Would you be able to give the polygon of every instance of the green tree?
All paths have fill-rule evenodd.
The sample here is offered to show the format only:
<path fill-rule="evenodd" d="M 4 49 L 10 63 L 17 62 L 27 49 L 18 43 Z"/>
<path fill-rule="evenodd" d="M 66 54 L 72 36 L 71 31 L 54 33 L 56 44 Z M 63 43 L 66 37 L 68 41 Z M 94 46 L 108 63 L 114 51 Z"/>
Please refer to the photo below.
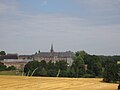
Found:
<path fill-rule="evenodd" d="M 47 64 L 47 68 L 51 70 L 55 70 L 55 64 L 51 61 L 50 60 Z"/>
<path fill-rule="evenodd" d="M 75 77 L 80 77 L 85 73 L 84 66 L 84 61 L 80 55 L 79 56 L 77 55 L 74 59 L 72 66 L 74 68 L 75 72 Z"/>
<path fill-rule="evenodd" d="M 67 70 L 67 65 L 68 65 L 66 61 L 62 60 L 63 61 L 59 61 L 55 63 L 55 66 L 56 70 L 60 70 L 58 69 L 63 70 Z"/>
<path fill-rule="evenodd" d="M 47 75 L 51 77 L 56 77 L 57 73 L 56 67 L 54 62 L 53 64 L 52 60 L 51 62 L 50 60 L 47 64 Z"/>
<path fill-rule="evenodd" d="M 64 77 L 62 76 L 67 76 L 67 69 L 68 65 L 66 61 L 62 60 L 63 61 L 59 61 L 55 63 L 55 69 L 58 74 L 59 70 L 60 70 L 59 76 Z"/>
<path fill-rule="evenodd" d="M 31 75 L 34 70 L 39 67 L 39 62 L 37 61 L 31 61 L 27 63 L 24 68 L 24 73 L 25 71 L 26 75 Z"/>
<path fill-rule="evenodd" d="M 75 71 L 74 67 L 71 67 L 68 71 L 68 77 L 75 77 Z"/>
<path fill-rule="evenodd" d="M 119 75 L 118 79 L 120 82 L 120 63 L 118 64 L 117 62 L 118 66 L 118 77 Z"/>
<path fill-rule="evenodd" d="M 86 55 L 84 59 L 85 60 L 85 64 L 89 65 L 88 66 L 87 68 L 88 68 L 87 72 L 88 74 L 92 74 L 93 77 L 94 75 L 97 76 L 102 76 L 102 63 L 99 58 L 98 56 L 92 55 Z"/>
<path fill-rule="evenodd" d="M 3 65 L 5 64 L 0 62 L 0 71 L 2 71 L 6 70 L 6 65 Z"/>
<path fill-rule="evenodd" d="M 16 67 L 14 66 L 9 66 L 9 68 L 8 66 L 6 70 L 10 71 L 11 70 L 16 70 Z"/>
<path fill-rule="evenodd" d="M 81 56 L 81 57 L 83 60 L 85 56 L 88 55 L 84 50 L 82 51 L 78 51 L 74 54 L 77 56 Z"/>
<path fill-rule="evenodd" d="M 42 76 L 47 76 L 47 72 L 45 68 L 44 67 L 39 71 L 39 75 Z"/>
<path fill-rule="evenodd" d="M 43 69 L 42 68 L 48 69 L 47 68 L 47 64 L 45 60 L 41 60 L 43 61 L 39 62 L 39 68 Z"/>
<path fill-rule="evenodd" d="M 6 55 L 5 51 L 1 51 L 0 54 L 1 55 Z"/>
<path fill-rule="evenodd" d="M 48 69 L 47 74 L 48 76 L 52 77 L 56 77 L 58 71 L 53 69 Z"/>
<path fill-rule="evenodd" d="M 106 82 L 116 82 L 118 80 L 119 76 L 118 77 L 119 67 L 115 61 L 113 60 L 108 59 L 106 62 L 104 73 L 103 78 L 105 79 L 102 79 Z"/>

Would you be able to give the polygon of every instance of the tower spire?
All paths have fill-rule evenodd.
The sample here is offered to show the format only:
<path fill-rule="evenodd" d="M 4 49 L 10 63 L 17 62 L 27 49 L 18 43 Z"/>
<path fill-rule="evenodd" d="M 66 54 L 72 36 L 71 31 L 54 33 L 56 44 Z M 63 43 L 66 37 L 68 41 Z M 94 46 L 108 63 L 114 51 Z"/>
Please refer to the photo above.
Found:
<path fill-rule="evenodd" d="M 52 43 L 51 46 L 50 52 L 52 52 L 50 53 L 54 52 L 53 45 Z"/>

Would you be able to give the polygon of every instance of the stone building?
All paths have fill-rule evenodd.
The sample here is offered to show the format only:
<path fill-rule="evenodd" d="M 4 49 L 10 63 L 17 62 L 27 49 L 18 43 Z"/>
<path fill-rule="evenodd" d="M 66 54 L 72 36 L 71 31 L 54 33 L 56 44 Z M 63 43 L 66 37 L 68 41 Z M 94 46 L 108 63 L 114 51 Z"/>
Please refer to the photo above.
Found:
<path fill-rule="evenodd" d="M 33 59 L 40 62 L 40 61 L 45 60 L 47 62 L 51 61 L 55 63 L 57 62 L 55 61 L 60 61 L 64 60 L 65 61 L 70 65 L 72 65 L 73 61 L 73 59 L 74 53 L 70 51 L 62 52 L 54 52 L 53 45 L 51 45 L 51 47 L 50 52 L 40 52 L 40 51 L 33 56 Z"/>
<path fill-rule="evenodd" d="M 0 62 L 4 63 L 4 65 L 8 66 L 6 67 L 13 66 L 17 68 L 15 69 L 23 69 L 26 64 L 30 61 L 33 61 L 31 60 L 26 60 L 14 59 L 5 59 L 5 60 Z"/>
<path fill-rule="evenodd" d="M 30 55 L 20 55 L 19 54 L 18 59 L 25 60 L 33 59 L 31 58 L 34 56 Z"/>
<path fill-rule="evenodd" d="M 32 61 L 32 55 L 20 55 L 20 56 L 17 54 L 8 54 L 6 55 L 1 55 L 0 58 L 1 61 L 0 62 L 4 63 L 4 65 L 8 66 L 6 67 L 12 66 L 16 67 L 18 69 L 23 69 L 25 65 L 26 64 L 30 61 Z"/>

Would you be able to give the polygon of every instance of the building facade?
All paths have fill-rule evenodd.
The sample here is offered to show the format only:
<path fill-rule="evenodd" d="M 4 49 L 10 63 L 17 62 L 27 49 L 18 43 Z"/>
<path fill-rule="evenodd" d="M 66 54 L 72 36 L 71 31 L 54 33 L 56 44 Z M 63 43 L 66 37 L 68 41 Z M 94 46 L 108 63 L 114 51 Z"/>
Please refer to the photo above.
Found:
<path fill-rule="evenodd" d="M 5 60 L 0 62 L 4 63 L 4 65 L 8 66 L 6 67 L 13 66 L 17 68 L 15 69 L 24 69 L 24 67 L 29 61 L 33 61 L 31 60 L 26 60 L 14 59 L 5 59 Z"/>
<path fill-rule="evenodd" d="M 1 55 L 0 58 L 1 61 L 0 62 L 4 63 L 4 65 L 8 66 L 6 67 L 13 66 L 17 68 L 15 69 L 23 69 L 26 64 L 30 61 L 32 61 L 32 55 L 24 55 L 12 54 L 8 54 L 6 55 Z"/>
<path fill-rule="evenodd" d="M 32 61 L 33 56 L 31 55 L 20 55 L 19 54 L 18 59 L 25 60 L 27 60 L 31 59 Z"/>
<path fill-rule="evenodd" d="M 40 51 L 33 56 L 33 59 L 40 62 L 40 61 L 45 60 L 47 62 L 51 61 L 55 63 L 58 61 L 64 61 L 62 60 L 66 61 L 69 65 L 72 65 L 73 61 L 74 53 L 70 51 L 62 52 L 54 52 L 53 45 L 51 45 L 51 47 L 50 52 L 40 52 Z"/>

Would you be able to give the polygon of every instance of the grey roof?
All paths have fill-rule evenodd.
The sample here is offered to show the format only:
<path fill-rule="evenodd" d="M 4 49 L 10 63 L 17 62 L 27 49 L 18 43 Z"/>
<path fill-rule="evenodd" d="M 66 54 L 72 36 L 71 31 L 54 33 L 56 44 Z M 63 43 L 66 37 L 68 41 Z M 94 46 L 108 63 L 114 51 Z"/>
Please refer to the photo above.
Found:
<path fill-rule="evenodd" d="M 48 58 L 56 57 L 55 56 L 59 58 L 69 58 L 73 57 L 73 52 L 69 51 L 67 52 L 41 52 L 37 54 L 35 54 L 35 57 L 39 57 Z"/>
<path fill-rule="evenodd" d="M 29 57 L 33 55 L 31 55 L 19 55 L 19 57 Z"/>
<path fill-rule="evenodd" d="M 1 54 L 0 59 L 18 59 L 18 55 L 16 54 L 8 54 L 6 55 L 2 55 Z"/>

